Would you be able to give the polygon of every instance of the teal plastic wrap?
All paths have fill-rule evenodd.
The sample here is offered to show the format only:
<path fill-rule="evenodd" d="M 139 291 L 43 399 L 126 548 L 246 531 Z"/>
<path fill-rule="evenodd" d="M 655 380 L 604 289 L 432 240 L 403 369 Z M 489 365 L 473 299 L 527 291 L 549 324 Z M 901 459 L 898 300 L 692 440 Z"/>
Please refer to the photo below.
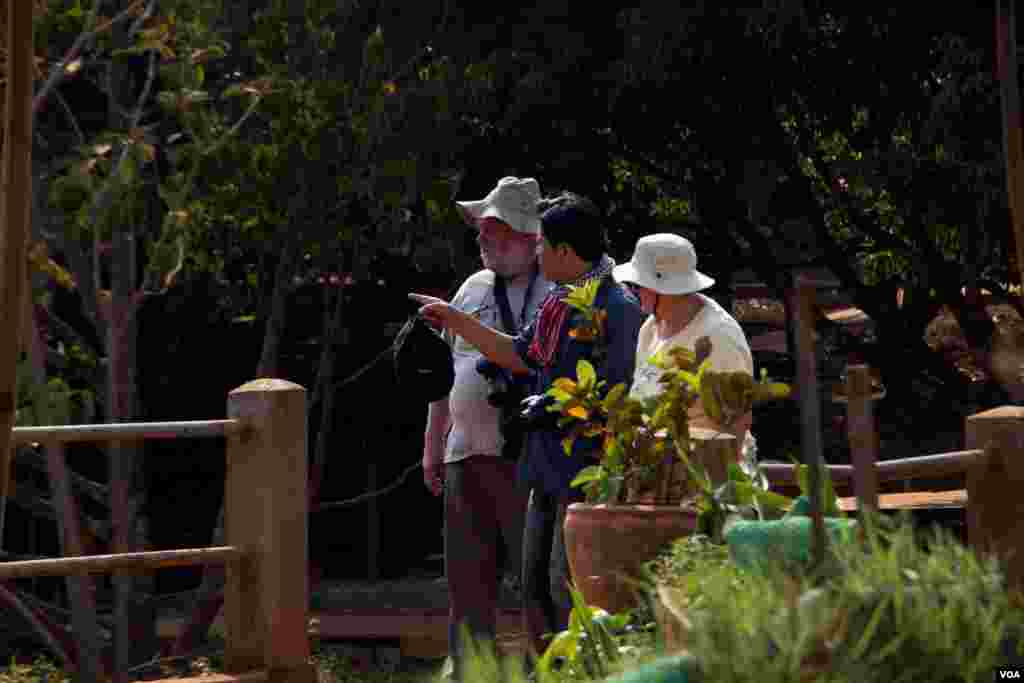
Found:
<path fill-rule="evenodd" d="M 779 561 L 788 566 L 805 565 L 811 560 L 812 519 L 805 514 L 809 511 L 809 501 L 802 496 L 795 501 L 788 515 L 781 520 L 761 521 L 736 521 L 725 534 L 725 540 L 737 565 L 745 569 L 754 569 L 773 559 Z M 824 521 L 827 535 L 832 543 L 847 542 L 854 537 L 857 521 L 853 519 L 826 517 Z"/>
<path fill-rule="evenodd" d="M 625 673 L 615 679 L 610 679 L 612 683 L 699 683 L 700 677 L 696 659 L 690 655 L 677 655 L 668 657 L 663 657 L 635 670 Z"/>

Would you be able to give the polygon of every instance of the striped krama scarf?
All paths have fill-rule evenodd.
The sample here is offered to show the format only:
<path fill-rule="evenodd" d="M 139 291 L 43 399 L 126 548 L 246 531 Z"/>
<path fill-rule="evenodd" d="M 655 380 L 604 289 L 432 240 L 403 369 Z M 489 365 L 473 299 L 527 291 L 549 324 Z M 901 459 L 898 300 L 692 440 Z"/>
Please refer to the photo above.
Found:
<path fill-rule="evenodd" d="M 545 367 L 549 367 L 552 363 L 560 340 L 559 333 L 570 309 L 563 299 L 569 292 L 569 286 L 581 286 L 592 280 L 609 276 L 616 263 L 611 257 L 604 255 L 595 267 L 570 283 L 565 283 L 552 290 L 547 296 L 541 307 L 533 338 L 527 354 L 532 360 Z"/>

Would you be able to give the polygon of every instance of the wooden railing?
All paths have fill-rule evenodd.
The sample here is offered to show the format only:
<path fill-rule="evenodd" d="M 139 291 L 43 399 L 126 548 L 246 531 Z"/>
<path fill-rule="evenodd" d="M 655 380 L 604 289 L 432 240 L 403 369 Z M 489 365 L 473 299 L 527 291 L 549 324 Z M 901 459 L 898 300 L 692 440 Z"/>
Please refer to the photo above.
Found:
<path fill-rule="evenodd" d="M 219 437 L 227 438 L 225 494 L 225 546 L 202 548 L 83 556 L 76 529 L 64 529 L 64 558 L 0 563 L 0 580 L 41 576 L 77 576 L 113 572 L 140 572 L 172 567 L 221 564 L 226 568 L 224 615 L 225 632 L 225 669 L 236 681 L 257 679 L 285 683 L 312 683 L 316 676 L 309 662 L 307 560 L 307 443 L 306 392 L 303 387 L 283 380 L 257 379 L 229 392 L 226 420 L 14 428 L 14 443 L 42 443 L 48 449 L 56 504 L 73 506 L 63 455 L 63 444 L 78 441 L 106 442 L 149 439 Z M 73 623 L 77 634 L 96 632 L 94 609 L 91 623 Z M 68 579 L 72 597 L 88 594 L 83 585 Z"/>
<path fill-rule="evenodd" d="M 964 446 L 967 450 L 878 462 L 878 437 L 871 406 L 877 397 L 871 394 L 867 366 L 857 365 L 847 367 L 846 401 L 847 407 L 847 434 L 850 444 L 852 465 L 828 465 L 826 469 L 837 489 L 853 489 L 860 509 L 879 507 L 879 485 L 888 482 L 908 482 L 925 479 L 954 481 L 961 484 L 967 495 L 966 519 L 968 544 L 981 555 L 996 554 L 1006 563 L 1008 582 L 1011 590 L 1024 591 L 1024 497 L 1020 493 L 1024 478 L 1024 407 L 1000 407 L 966 417 Z M 761 466 L 773 486 L 790 487 L 797 485 L 794 465 L 766 463 Z"/>

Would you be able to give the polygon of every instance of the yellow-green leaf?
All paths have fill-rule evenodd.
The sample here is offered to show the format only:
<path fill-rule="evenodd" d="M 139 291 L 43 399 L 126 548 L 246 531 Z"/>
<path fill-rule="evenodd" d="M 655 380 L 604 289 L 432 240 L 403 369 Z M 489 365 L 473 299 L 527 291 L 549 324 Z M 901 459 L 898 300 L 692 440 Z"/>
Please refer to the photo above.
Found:
<path fill-rule="evenodd" d="M 606 410 L 617 404 L 622 398 L 626 391 L 626 387 L 625 383 L 620 383 L 612 388 L 604 399 L 602 403 L 603 406 Z"/>
<path fill-rule="evenodd" d="M 569 378 L 563 377 L 555 380 L 552 384 L 553 387 L 557 388 L 570 393 L 574 392 L 577 387 L 577 383 Z"/>
<path fill-rule="evenodd" d="M 575 435 L 571 435 L 566 437 L 561 441 L 562 445 L 564 451 L 567 456 L 571 456 L 574 443 L 575 439 Z"/>
<path fill-rule="evenodd" d="M 577 487 L 583 484 L 600 479 L 603 474 L 603 467 L 599 465 L 592 465 L 582 469 L 571 482 L 571 487 Z"/>
<path fill-rule="evenodd" d="M 551 387 L 546 393 L 546 395 L 550 396 L 559 402 L 565 402 L 572 399 L 572 394 L 557 387 Z"/>
<path fill-rule="evenodd" d="M 597 379 L 595 370 L 592 363 L 582 359 L 578 361 L 576 370 L 579 384 L 582 388 L 591 389 L 595 384 Z"/>
<path fill-rule="evenodd" d="M 754 402 L 760 402 L 788 398 L 791 394 L 791 387 L 783 383 L 759 383 L 754 385 L 753 394 L 753 398 Z"/>

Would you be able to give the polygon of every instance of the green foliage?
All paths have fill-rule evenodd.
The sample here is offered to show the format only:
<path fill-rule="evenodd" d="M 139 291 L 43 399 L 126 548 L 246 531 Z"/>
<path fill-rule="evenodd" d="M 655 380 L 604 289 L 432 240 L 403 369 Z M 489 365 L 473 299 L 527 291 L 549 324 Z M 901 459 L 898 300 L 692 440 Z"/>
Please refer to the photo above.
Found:
<path fill-rule="evenodd" d="M 686 621 L 686 647 L 698 660 L 705 680 L 756 681 L 826 680 L 835 681 L 987 681 L 1001 660 L 1004 641 L 1019 642 L 1024 613 L 1009 600 L 1001 568 L 992 560 L 979 560 L 974 553 L 944 532 L 917 534 L 909 521 L 880 525 L 873 520 L 866 527 L 865 542 L 836 545 L 830 571 L 814 582 L 793 573 L 792 569 L 772 564 L 765 572 L 743 573 L 721 557 L 720 550 L 702 540 L 677 541 L 670 555 L 659 560 L 657 579 L 671 588 L 669 600 Z"/>
<path fill-rule="evenodd" d="M 17 386 L 18 404 L 15 415 L 15 426 L 36 426 L 63 425 L 89 421 L 95 415 L 95 394 L 89 389 L 73 389 L 63 377 L 51 377 L 43 385 L 35 380 L 28 360 L 24 357 L 19 360 L 17 367 Z"/>
<path fill-rule="evenodd" d="M 573 602 L 568 629 L 555 635 L 537 665 L 539 671 L 551 673 L 555 658 L 563 658 L 567 673 L 584 672 L 591 677 L 606 677 L 609 667 L 619 660 L 618 646 L 613 637 L 613 633 L 622 629 L 628 620 L 628 615 L 617 615 L 613 617 L 603 610 L 586 605 L 580 592 L 571 586 L 570 591 Z"/>
<path fill-rule="evenodd" d="M 557 378 L 546 393 L 553 403 L 546 410 L 560 414 L 558 426 L 570 429 L 561 442 L 567 455 L 578 437 L 602 437 L 602 457 L 599 464 L 585 468 L 575 478 L 571 485 L 584 488 L 589 503 L 618 502 L 627 483 L 648 488 L 657 475 L 658 467 L 671 453 L 685 464 L 701 493 L 698 503 L 707 526 L 720 529 L 730 506 L 750 506 L 759 513 L 763 506 L 778 507 L 779 501 L 756 485 L 753 479 L 735 467 L 724 490 L 714 492 L 708 475 L 699 464 L 691 462 L 692 445 L 689 432 L 689 408 L 699 400 L 703 402 L 706 413 L 720 424 L 730 424 L 749 411 L 754 403 L 788 396 L 787 385 L 770 382 L 765 374 L 756 384 L 747 373 L 719 373 L 709 369 L 710 341 L 702 337 L 696 344 L 696 352 L 676 346 L 652 358 L 652 363 L 663 371 L 659 381 L 663 388 L 654 400 L 642 401 L 628 396 L 625 385 L 617 385 L 605 394 L 592 364 L 585 360 L 578 361 L 576 378 Z M 594 291 L 579 288 L 571 292 L 570 305 L 586 316 L 593 316 Z"/>
<path fill-rule="evenodd" d="M 652 584 L 656 583 L 668 589 L 675 609 L 700 609 L 704 598 L 704 582 L 717 579 L 718 572 L 729 573 L 736 589 L 741 590 L 746 576 L 731 560 L 727 546 L 712 541 L 710 537 L 703 534 L 694 534 L 676 540 L 666 551 L 645 565 L 646 572 L 650 577 Z"/>
<path fill-rule="evenodd" d="M 562 681 L 601 680 L 639 666 L 653 659 L 656 653 L 653 624 L 641 608 L 617 615 L 610 615 L 604 610 L 586 604 L 581 593 L 573 587 L 569 587 L 573 602 L 567 629 L 554 635 L 546 650 L 536 664 L 537 680 L 543 683 L 558 683 Z M 495 680 L 482 678 L 469 680 Z"/>
<path fill-rule="evenodd" d="M 72 679 L 63 669 L 44 657 L 38 656 L 29 662 L 24 658 L 12 654 L 6 667 L 0 669 L 0 683 L 69 683 Z"/>

